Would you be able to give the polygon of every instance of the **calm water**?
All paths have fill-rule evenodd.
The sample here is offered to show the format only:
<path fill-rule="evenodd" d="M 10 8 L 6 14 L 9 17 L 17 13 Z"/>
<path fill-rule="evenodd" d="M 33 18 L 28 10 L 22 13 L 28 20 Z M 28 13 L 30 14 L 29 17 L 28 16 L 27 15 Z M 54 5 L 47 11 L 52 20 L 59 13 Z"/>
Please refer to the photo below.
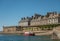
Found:
<path fill-rule="evenodd" d="M 60 40 L 56 40 L 50 39 L 50 36 L 26 36 L 14 35 L 0 35 L 0 41 L 60 41 Z"/>

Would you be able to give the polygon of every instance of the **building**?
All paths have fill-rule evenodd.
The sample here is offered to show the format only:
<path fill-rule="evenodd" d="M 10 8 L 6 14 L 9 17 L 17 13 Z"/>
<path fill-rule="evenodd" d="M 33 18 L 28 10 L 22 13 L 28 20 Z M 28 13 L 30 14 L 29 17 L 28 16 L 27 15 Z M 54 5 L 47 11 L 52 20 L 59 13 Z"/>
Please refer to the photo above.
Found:
<path fill-rule="evenodd" d="M 18 24 L 19 26 L 31 26 L 31 21 L 33 20 L 34 21 L 34 19 L 37 19 L 38 17 L 42 15 L 36 14 L 34 16 L 31 17 L 26 17 L 26 18 L 25 17 L 20 19 L 21 19 Z M 33 22 L 32 23 L 33 23 Z M 33 24 L 32 25 L 33 25 Z"/>
<path fill-rule="evenodd" d="M 18 26 L 29 26 L 30 24 L 31 18 L 30 17 L 24 18 L 26 17 L 22 18 L 21 18 L 20 22 L 19 20 Z"/>
<path fill-rule="evenodd" d="M 21 32 L 19 31 L 23 32 L 28 31 L 34 31 L 32 32 L 36 31 L 40 31 L 41 30 L 40 26 L 43 25 L 56 24 L 60 24 L 60 14 L 56 12 L 48 12 L 45 16 L 37 14 L 34 14 L 34 16 L 28 17 L 24 18 L 26 17 L 22 18 L 21 19 L 18 23 L 18 26 L 4 26 L 3 28 L 3 32 Z"/>
<path fill-rule="evenodd" d="M 22 18 L 19 22 L 19 26 L 38 26 L 42 25 L 55 24 L 59 24 L 60 22 L 60 14 L 59 14 L 56 12 L 48 12 L 47 15 L 43 16 L 42 15 L 36 14 L 33 16 L 29 18 L 30 17 L 24 18 Z"/>
<path fill-rule="evenodd" d="M 3 32 L 8 33 L 12 33 L 20 31 L 22 31 L 21 26 L 3 26 Z"/>

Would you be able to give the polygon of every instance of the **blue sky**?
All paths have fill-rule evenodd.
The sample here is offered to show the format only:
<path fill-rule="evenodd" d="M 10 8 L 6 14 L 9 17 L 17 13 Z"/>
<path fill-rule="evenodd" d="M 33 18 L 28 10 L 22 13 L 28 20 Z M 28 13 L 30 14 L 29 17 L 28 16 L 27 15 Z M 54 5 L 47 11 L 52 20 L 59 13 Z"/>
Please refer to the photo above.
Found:
<path fill-rule="evenodd" d="M 48 12 L 49 12 L 53 11 L 51 12 L 55 11 L 60 12 L 60 0 L 0 0 L 0 31 L 3 30 L 3 26 L 9 26 L 13 25 L 11 26 L 18 25 L 18 20 L 19 22 L 22 17 L 26 17 L 29 16 L 29 17 L 33 15 L 35 14 L 33 13 L 36 13 L 44 15 Z"/>

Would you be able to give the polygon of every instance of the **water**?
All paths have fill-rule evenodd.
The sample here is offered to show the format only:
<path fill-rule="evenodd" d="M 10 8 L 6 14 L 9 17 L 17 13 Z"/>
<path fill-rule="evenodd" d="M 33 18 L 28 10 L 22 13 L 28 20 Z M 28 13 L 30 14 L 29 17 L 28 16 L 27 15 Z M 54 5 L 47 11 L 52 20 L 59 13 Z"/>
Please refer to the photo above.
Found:
<path fill-rule="evenodd" d="M 60 40 L 55 40 L 57 39 L 54 40 L 49 37 L 51 36 L 26 36 L 14 35 L 0 35 L 0 41 L 60 41 Z"/>

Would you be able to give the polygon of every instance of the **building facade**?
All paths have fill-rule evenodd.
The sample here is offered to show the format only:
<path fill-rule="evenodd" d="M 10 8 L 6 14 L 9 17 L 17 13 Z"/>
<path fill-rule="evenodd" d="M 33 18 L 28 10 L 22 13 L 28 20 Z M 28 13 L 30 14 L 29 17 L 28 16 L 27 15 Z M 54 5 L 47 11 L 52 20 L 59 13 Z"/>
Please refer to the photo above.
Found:
<path fill-rule="evenodd" d="M 59 14 L 56 12 L 48 12 L 47 15 L 43 16 L 38 14 L 35 14 L 35 15 L 31 17 L 26 19 L 27 18 L 23 18 L 23 20 L 19 21 L 19 26 L 38 26 L 42 25 L 55 24 L 59 24 L 60 22 L 60 14 Z"/>
<path fill-rule="evenodd" d="M 22 30 L 21 26 L 3 26 L 3 32 L 8 33 L 12 33 L 20 31 L 22 31 Z"/>
<path fill-rule="evenodd" d="M 48 12 L 45 16 L 37 14 L 33 15 L 35 16 L 28 17 L 24 18 L 26 17 L 22 18 L 21 19 L 18 23 L 18 26 L 4 26 L 3 28 L 3 32 L 17 32 L 22 31 L 20 32 L 30 31 L 34 31 L 32 32 L 36 31 L 40 31 L 41 29 L 41 27 L 39 26 L 43 25 L 56 24 L 60 24 L 60 14 L 56 12 Z"/>
<path fill-rule="evenodd" d="M 22 18 L 21 18 L 20 22 L 19 20 L 18 26 L 29 26 L 30 24 L 31 18 L 30 17 L 24 18 L 26 17 Z"/>

